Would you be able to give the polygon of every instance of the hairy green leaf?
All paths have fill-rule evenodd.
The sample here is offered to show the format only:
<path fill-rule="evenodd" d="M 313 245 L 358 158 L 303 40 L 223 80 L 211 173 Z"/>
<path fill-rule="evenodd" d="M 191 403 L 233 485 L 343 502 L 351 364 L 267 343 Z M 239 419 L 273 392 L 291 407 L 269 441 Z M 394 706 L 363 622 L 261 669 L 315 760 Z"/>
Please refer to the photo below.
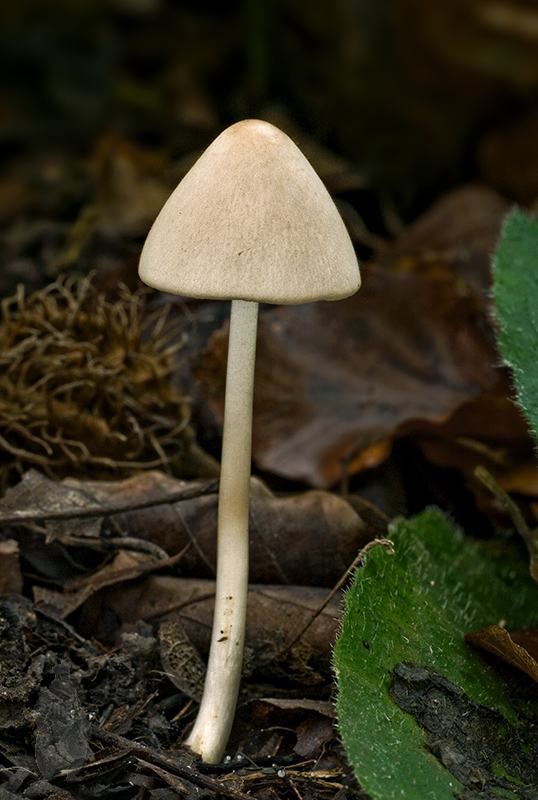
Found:
<path fill-rule="evenodd" d="M 341 735 L 361 785 L 374 800 L 427 800 L 451 800 L 462 785 L 429 750 L 428 738 L 412 715 L 400 710 L 389 694 L 391 675 L 397 665 L 410 664 L 436 671 L 465 692 L 472 703 L 485 707 L 486 717 L 494 707 L 503 715 L 495 726 L 518 731 L 520 721 L 514 707 L 516 688 L 510 687 L 483 655 L 464 642 L 464 634 L 505 620 L 509 630 L 538 625 L 538 588 L 529 577 L 523 550 L 506 543 L 479 543 L 464 537 L 438 509 L 428 509 L 412 520 L 397 520 L 390 531 L 396 554 L 389 556 L 382 547 L 371 550 L 347 594 L 341 634 L 335 648 L 334 661 L 339 690 L 337 705 Z M 518 699 L 520 712 L 538 714 L 538 687 L 529 689 L 530 680 L 523 676 L 524 694 Z M 508 779 L 494 774 L 492 790 L 505 791 L 514 788 Z M 508 776 L 514 772 L 511 764 L 504 769 Z M 528 756 L 529 764 L 534 765 L 534 756 Z"/>
<path fill-rule="evenodd" d="M 499 246 L 494 261 L 494 293 L 495 309 L 499 324 L 499 347 L 504 360 L 512 369 L 517 390 L 518 400 L 535 434 L 538 439 L 538 221 L 516 208 L 510 212 L 505 221 Z"/>

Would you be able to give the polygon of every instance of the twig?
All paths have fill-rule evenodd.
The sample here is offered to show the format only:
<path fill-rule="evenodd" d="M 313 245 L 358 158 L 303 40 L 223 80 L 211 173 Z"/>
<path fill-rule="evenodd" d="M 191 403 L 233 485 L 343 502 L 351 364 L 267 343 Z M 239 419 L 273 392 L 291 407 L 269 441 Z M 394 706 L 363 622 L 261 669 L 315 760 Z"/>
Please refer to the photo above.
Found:
<path fill-rule="evenodd" d="M 80 644 L 85 646 L 92 652 L 99 652 L 99 649 L 95 643 L 83 637 L 66 621 L 52 614 L 37 604 L 35 604 L 33 609 L 35 614 L 41 617 L 54 625 L 62 628 L 74 639 Z"/>
<path fill-rule="evenodd" d="M 474 474 L 503 506 L 511 518 L 515 528 L 523 540 L 528 550 L 531 564 L 530 568 L 531 574 L 536 581 L 538 578 L 538 570 L 536 566 L 538 563 L 538 542 L 535 536 L 528 526 L 519 508 L 515 502 L 488 471 L 484 466 L 478 466 L 475 470 Z"/>
<path fill-rule="evenodd" d="M 185 779 L 198 786 L 236 800 L 252 800 L 250 796 L 231 786 L 227 786 L 223 783 L 198 771 L 195 767 L 185 761 L 160 754 L 148 747 L 138 742 L 130 740 L 120 735 L 93 725 L 91 727 L 92 736 L 107 745 L 123 749 L 127 748 L 136 756 L 172 774 Z"/>
<path fill-rule="evenodd" d="M 164 505 L 169 505 L 181 501 L 218 492 L 219 480 L 214 480 L 197 482 L 194 486 L 190 485 L 184 489 L 168 495 L 132 503 L 114 503 L 99 505 L 89 505 L 85 507 L 48 510 L 30 510 L 22 509 L 0 512 L 0 525 L 34 522 L 49 520 L 61 520 L 78 518 L 107 517 L 116 514 Z"/>
<path fill-rule="evenodd" d="M 391 540 L 384 538 L 372 540 L 364 546 L 339 580 L 320 604 L 311 615 L 309 619 L 297 633 L 291 641 L 286 643 L 285 647 L 274 656 L 272 660 L 280 658 L 288 652 L 301 638 L 314 621 L 322 612 L 335 595 L 344 585 L 353 571 L 362 565 L 363 560 L 368 551 L 378 546 L 383 546 L 389 555 L 394 555 L 393 543 Z"/>

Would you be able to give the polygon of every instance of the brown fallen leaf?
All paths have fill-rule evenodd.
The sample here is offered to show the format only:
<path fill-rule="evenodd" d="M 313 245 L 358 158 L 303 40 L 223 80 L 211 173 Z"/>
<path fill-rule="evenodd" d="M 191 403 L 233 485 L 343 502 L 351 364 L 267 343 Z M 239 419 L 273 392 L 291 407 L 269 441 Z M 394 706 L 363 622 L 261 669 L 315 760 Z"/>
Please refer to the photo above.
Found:
<path fill-rule="evenodd" d="M 298 755 L 305 759 L 317 759 L 323 752 L 324 748 L 335 735 L 335 728 L 334 721 L 327 717 L 317 715 L 315 719 L 308 718 L 299 724 L 297 728 L 297 743 L 294 750 Z"/>
<path fill-rule="evenodd" d="M 529 469 L 524 476 L 518 471 L 521 464 L 537 464 L 526 421 L 511 399 L 512 392 L 511 379 L 506 370 L 493 368 L 501 361 L 492 350 L 491 368 L 498 380 L 494 386 L 461 406 L 441 424 L 425 423 L 422 431 L 413 437 L 426 459 L 440 467 L 459 470 L 471 488 L 481 509 L 495 516 L 490 496 L 485 495 L 473 477 L 476 467 L 483 463 L 506 490 L 527 493 Z M 405 230 L 382 252 L 382 263 L 393 269 L 429 273 L 449 269 L 463 279 L 462 290 L 468 285 L 484 299 L 489 294 L 491 279 L 491 254 L 495 250 L 501 222 L 508 210 L 507 200 L 491 188 L 472 184 L 459 187 L 443 195 L 423 214 Z M 487 305 L 484 301 L 475 318 L 473 325 L 487 329 L 490 325 Z"/>
<path fill-rule="evenodd" d="M 278 675 L 284 670 L 298 681 L 305 684 L 318 681 L 320 675 L 330 675 L 332 650 L 342 612 L 340 595 L 335 596 L 317 617 L 312 618 L 327 595 L 327 590 L 316 587 L 251 585 L 248 596 L 245 670 L 249 673 L 261 668 L 266 676 L 270 669 Z M 171 620 L 178 621 L 187 636 L 203 657 L 208 654 L 214 601 L 214 582 L 157 575 L 150 575 L 124 584 L 108 587 L 95 593 L 82 607 L 77 627 L 82 634 L 97 639 L 107 645 L 112 645 L 125 630 L 129 630 L 139 619 L 155 624 Z M 313 622 L 287 653 L 287 646 L 311 618 Z"/>
<path fill-rule="evenodd" d="M 276 307 L 262 312 L 260 319 L 254 411 L 253 455 L 258 468 L 324 488 L 332 485 L 347 474 L 379 463 L 387 456 L 394 436 L 419 432 L 425 424 L 438 425 L 446 421 L 458 408 L 486 392 L 493 392 L 499 384 L 493 333 L 487 322 L 487 308 L 484 297 L 445 264 L 428 271 L 394 271 L 370 264 L 362 267 L 363 286 L 355 296 L 337 303 L 320 303 L 294 307 Z M 198 361 L 196 374 L 211 409 L 222 420 L 225 354 L 227 350 L 227 328 L 214 333 L 206 353 Z"/>
<path fill-rule="evenodd" d="M 531 497 L 538 496 L 538 460 L 534 452 L 534 444 L 528 430 L 528 425 L 521 412 L 510 397 L 511 392 L 508 378 L 500 375 L 499 394 L 485 394 L 459 408 L 453 416 L 440 426 L 424 426 L 424 430 L 415 437 L 415 442 L 428 462 L 445 469 L 457 470 L 464 479 L 467 486 L 473 493 L 476 506 L 497 524 L 506 524 L 506 515 L 491 493 L 485 490 L 475 475 L 477 468 L 486 467 L 503 490 Z"/>
<path fill-rule="evenodd" d="M 201 700 L 205 678 L 206 668 L 197 650 L 185 634 L 177 619 L 170 619 L 161 624 L 158 631 L 159 651 L 162 665 L 168 677 L 176 687 L 189 697 L 199 702 Z"/>
<path fill-rule="evenodd" d="M 63 770 L 73 769 L 84 764 L 91 759 L 93 755 L 89 743 L 90 723 L 82 707 L 75 683 L 70 674 L 70 667 L 66 661 L 57 665 L 55 669 L 55 677 L 49 687 L 42 687 L 35 707 L 36 721 L 36 762 L 40 773 L 46 780 L 56 776 Z"/>
<path fill-rule="evenodd" d="M 324 749 L 335 736 L 336 711 L 333 702 L 309 699 L 259 698 L 242 703 L 238 708 L 230 738 L 230 750 L 253 753 L 253 757 L 276 756 L 284 735 L 293 734 L 296 738 L 293 751 L 303 759 L 319 759 Z"/>
<path fill-rule="evenodd" d="M 178 565 L 184 574 L 194 577 L 211 578 L 215 572 L 218 481 L 181 481 L 156 471 L 145 472 L 123 481 L 89 481 L 70 479 L 58 483 L 31 469 L 0 501 L 0 524 L 20 525 L 40 523 L 45 526 L 47 541 L 74 547 L 100 548 L 106 556 L 116 549 L 147 550 L 155 559 L 182 554 Z M 252 479 L 250 514 L 251 581 L 255 583 L 279 583 L 333 586 L 364 544 L 378 532 L 365 525 L 356 510 L 343 498 L 331 493 L 316 490 L 293 496 L 274 497 L 259 480 Z M 40 556 L 45 561 L 43 548 L 32 557 L 34 569 L 38 568 Z M 35 540 L 21 535 L 21 547 L 30 546 Z M 94 574 L 92 581 L 95 586 L 98 580 Z"/>
<path fill-rule="evenodd" d="M 505 198 L 489 187 L 476 184 L 465 184 L 450 191 L 438 198 L 430 207 L 405 229 L 379 255 L 382 264 L 400 271 L 421 271 L 444 270 L 448 267 L 451 272 L 458 275 L 480 292 L 489 289 L 491 278 L 491 255 L 495 250 L 502 222 L 509 209 L 509 204 Z M 465 290 L 465 284 L 461 284 L 461 289 Z"/>
<path fill-rule="evenodd" d="M 506 517 L 490 492 L 485 492 L 475 477 L 475 469 L 484 465 L 506 491 L 538 497 L 538 463 L 534 443 L 529 435 L 528 424 L 512 398 L 512 378 L 505 369 L 495 369 L 498 380 L 493 392 L 487 391 L 461 406 L 441 424 L 424 422 L 423 429 L 412 438 L 427 461 L 445 469 L 458 470 L 473 493 L 477 505 L 495 524 L 506 524 Z M 501 222 L 509 208 L 506 199 L 489 187 L 476 185 L 465 185 L 447 193 L 405 230 L 382 253 L 382 262 L 393 269 L 429 272 L 446 269 L 447 265 L 485 298 L 489 293 L 491 280 L 491 253 L 495 250 Z M 475 325 L 490 326 L 486 315 L 477 314 Z M 501 360 L 495 355 L 495 364 Z"/>
<path fill-rule="evenodd" d="M 150 572 L 161 566 L 170 565 L 170 559 L 158 561 L 149 554 L 133 551 L 119 550 L 110 561 L 95 573 L 90 573 L 87 577 L 64 584 L 62 592 L 47 586 L 34 585 L 33 590 L 34 602 L 37 607 L 45 609 L 58 619 L 66 619 L 97 591 L 106 586 L 120 586 L 123 582 L 132 580 L 145 573 Z"/>
<path fill-rule="evenodd" d="M 504 628 L 493 625 L 481 631 L 465 634 L 465 640 L 469 643 L 492 653 L 504 661 L 521 670 L 538 682 L 538 629 L 516 631 L 511 634 Z"/>
<path fill-rule="evenodd" d="M 252 482 L 249 516 L 250 540 L 250 578 L 252 583 L 278 583 L 329 586 L 334 584 L 369 536 L 369 530 L 345 499 L 325 491 L 312 491 L 294 496 L 276 497 L 257 491 L 256 483 Z M 215 573 L 218 495 L 216 491 L 180 503 L 126 514 L 125 523 L 133 537 L 148 538 L 171 554 L 192 544 L 186 551 L 180 565 L 183 574 L 195 577 L 213 577 Z"/>
<path fill-rule="evenodd" d="M 538 629 L 521 629 L 510 634 L 512 640 L 518 645 L 525 649 L 533 660 L 538 663 Z"/>

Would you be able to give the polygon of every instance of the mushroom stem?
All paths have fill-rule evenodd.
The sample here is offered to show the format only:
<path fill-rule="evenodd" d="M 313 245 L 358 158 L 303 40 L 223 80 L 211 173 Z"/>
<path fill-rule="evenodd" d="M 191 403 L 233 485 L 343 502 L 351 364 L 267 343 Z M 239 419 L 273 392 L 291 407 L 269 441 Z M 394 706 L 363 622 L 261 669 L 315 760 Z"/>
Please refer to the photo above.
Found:
<path fill-rule="evenodd" d="M 242 670 L 248 584 L 248 547 L 249 493 L 251 462 L 252 409 L 258 303 L 253 301 L 233 300 L 231 307 L 223 434 L 222 465 L 219 495 L 216 595 L 211 645 L 203 695 L 197 719 L 187 741 L 188 746 L 208 763 L 218 763 L 222 758 L 233 722 Z"/>

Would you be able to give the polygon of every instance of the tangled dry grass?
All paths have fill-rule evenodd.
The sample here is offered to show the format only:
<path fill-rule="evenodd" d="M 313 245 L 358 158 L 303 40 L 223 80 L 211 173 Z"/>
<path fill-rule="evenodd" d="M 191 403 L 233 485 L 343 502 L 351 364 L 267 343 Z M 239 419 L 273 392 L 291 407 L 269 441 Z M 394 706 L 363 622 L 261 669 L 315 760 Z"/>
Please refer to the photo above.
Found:
<path fill-rule="evenodd" d="M 119 477 L 141 468 L 164 468 L 178 475 L 193 438 L 189 423 L 189 404 L 171 381 L 174 359 L 181 344 L 181 332 L 169 330 L 166 312 L 147 317 L 144 313 L 146 292 L 122 290 L 118 299 L 111 301 L 94 289 L 89 279 L 59 281 L 27 297 L 21 286 L 14 297 L 2 301 L 2 321 L 0 325 L 0 440 L 3 485 L 13 481 L 14 475 L 33 465 L 56 478 L 82 474 L 96 478 Z"/>

